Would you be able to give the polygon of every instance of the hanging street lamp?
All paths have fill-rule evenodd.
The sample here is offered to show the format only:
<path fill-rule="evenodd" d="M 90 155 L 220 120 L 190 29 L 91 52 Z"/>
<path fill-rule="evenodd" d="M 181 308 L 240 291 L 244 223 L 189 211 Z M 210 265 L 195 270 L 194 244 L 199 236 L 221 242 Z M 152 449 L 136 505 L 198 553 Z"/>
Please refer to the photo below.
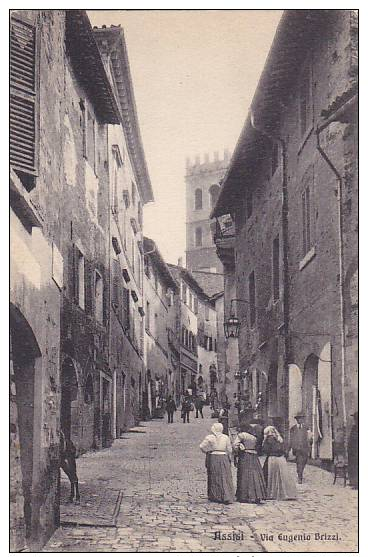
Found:
<path fill-rule="evenodd" d="M 239 334 L 240 330 L 241 322 L 238 317 L 237 317 L 233 308 L 233 303 L 236 302 L 250 303 L 246 300 L 240 299 L 232 299 L 230 305 L 230 316 L 224 322 L 224 334 L 227 339 L 232 338 L 239 338 Z"/>

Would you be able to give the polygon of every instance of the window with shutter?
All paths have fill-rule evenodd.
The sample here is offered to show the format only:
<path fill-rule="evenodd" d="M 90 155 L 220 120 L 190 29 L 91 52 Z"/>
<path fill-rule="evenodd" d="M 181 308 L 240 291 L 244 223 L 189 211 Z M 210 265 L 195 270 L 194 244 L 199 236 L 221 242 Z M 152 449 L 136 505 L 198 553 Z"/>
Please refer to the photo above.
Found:
<path fill-rule="evenodd" d="M 13 16 L 11 20 L 10 39 L 10 163 L 13 168 L 25 175 L 35 176 L 37 172 L 37 150 L 36 146 L 37 136 L 37 74 L 36 70 L 37 54 L 36 29 L 34 25 Z M 28 180 L 24 185 L 29 191 L 34 185 L 33 180 Z"/>
<path fill-rule="evenodd" d="M 129 289 L 127 289 L 123 287 L 123 326 L 125 330 L 129 333 L 130 325 L 130 300 Z"/>
<path fill-rule="evenodd" d="M 115 311 L 120 322 L 122 322 L 122 305 L 120 295 L 121 297 L 121 290 L 122 286 L 121 281 L 121 273 L 120 264 L 118 260 L 113 260 L 113 272 L 112 295 L 112 304 Z"/>

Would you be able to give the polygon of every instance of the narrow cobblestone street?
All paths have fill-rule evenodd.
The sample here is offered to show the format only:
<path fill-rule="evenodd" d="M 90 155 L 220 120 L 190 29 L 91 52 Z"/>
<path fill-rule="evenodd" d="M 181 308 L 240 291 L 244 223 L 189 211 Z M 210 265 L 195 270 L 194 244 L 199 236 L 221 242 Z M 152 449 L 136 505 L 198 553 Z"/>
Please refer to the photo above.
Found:
<path fill-rule="evenodd" d="M 207 502 L 206 493 L 206 476 L 203 457 L 198 448 L 199 442 L 209 430 L 213 420 L 191 418 L 191 424 L 178 423 L 179 414 L 175 413 L 177 422 L 169 426 L 165 420 L 146 422 L 115 442 L 112 448 L 82 456 L 78 461 L 81 497 L 81 506 L 70 505 L 69 514 L 81 517 L 80 524 L 89 524 L 82 519 L 94 508 L 96 496 L 106 500 L 105 519 L 112 513 L 111 500 L 106 494 L 110 492 L 115 502 L 122 491 L 122 499 L 115 526 L 106 527 L 96 516 L 90 516 L 90 526 L 60 526 L 43 551 L 138 552 L 171 551 L 179 552 L 222 551 L 236 552 L 287 551 L 355 551 L 357 547 L 357 492 L 341 485 L 332 486 L 332 474 L 308 465 L 305 475 L 305 484 L 298 486 L 298 500 L 293 502 L 267 502 L 261 506 L 236 503 L 226 506 Z M 219 531 L 223 534 L 237 535 L 241 539 L 217 540 L 214 533 Z M 299 535 L 309 539 L 290 541 L 290 536 Z M 338 542 L 334 539 L 323 539 L 323 535 L 338 536 Z M 99 515 L 103 517 L 104 509 L 99 505 Z M 63 478 L 63 494 L 67 484 Z M 289 463 L 293 473 L 295 464 Z M 320 535 L 321 539 L 315 539 L 315 534 Z"/>

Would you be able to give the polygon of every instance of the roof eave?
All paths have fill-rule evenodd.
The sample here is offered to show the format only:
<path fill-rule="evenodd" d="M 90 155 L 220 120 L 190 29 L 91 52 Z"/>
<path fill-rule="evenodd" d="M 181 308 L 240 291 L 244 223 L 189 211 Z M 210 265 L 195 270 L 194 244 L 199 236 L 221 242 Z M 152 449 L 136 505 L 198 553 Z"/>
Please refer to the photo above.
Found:
<path fill-rule="evenodd" d="M 110 57 L 115 75 L 114 77 L 117 90 L 120 108 L 119 112 L 120 122 L 123 128 L 127 142 L 127 146 L 135 175 L 139 191 L 144 204 L 155 201 L 151 182 L 148 171 L 139 124 L 132 80 L 127 49 L 123 30 L 119 27 L 113 27 L 109 28 L 94 28 L 93 31 L 97 38 L 101 35 L 110 36 L 114 47 L 118 52 L 117 56 Z M 116 78 L 122 76 L 121 80 Z"/>
<path fill-rule="evenodd" d="M 256 113 L 258 121 L 262 121 L 262 125 L 272 125 L 275 120 L 275 110 L 271 95 L 276 94 L 281 90 L 279 83 L 291 77 L 297 58 L 301 56 L 305 50 L 309 48 L 309 41 L 305 40 L 301 41 L 305 37 L 313 37 L 315 26 L 321 24 L 321 19 L 332 10 L 286 10 L 283 15 L 277 28 L 273 42 L 268 55 L 252 101 L 251 106 L 223 181 L 222 187 L 216 204 L 210 215 L 210 219 L 233 212 L 237 202 L 235 193 L 239 188 L 239 181 L 241 177 L 239 170 L 246 174 L 247 170 L 252 164 L 252 160 L 257 150 L 256 143 L 259 139 L 261 145 L 267 142 L 264 135 L 262 140 L 261 134 L 254 129 L 251 122 L 250 112 Z M 298 44 L 299 49 L 292 49 L 291 41 L 292 37 Z M 246 187 L 246 181 L 245 176 L 242 181 L 244 187 Z M 290 63 L 291 52 L 295 55 Z"/>

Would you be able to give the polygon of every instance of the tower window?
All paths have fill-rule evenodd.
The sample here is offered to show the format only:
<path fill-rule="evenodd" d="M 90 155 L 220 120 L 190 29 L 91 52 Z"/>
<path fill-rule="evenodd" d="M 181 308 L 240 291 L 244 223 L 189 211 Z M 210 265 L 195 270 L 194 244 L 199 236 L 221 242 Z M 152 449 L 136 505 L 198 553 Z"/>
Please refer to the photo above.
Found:
<path fill-rule="evenodd" d="M 202 245 L 202 229 L 201 227 L 197 227 L 195 230 L 195 246 L 197 247 L 201 247 Z"/>
<path fill-rule="evenodd" d="M 195 190 L 195 210 L 199 210 L 202 209 L 203 206 L 202 201 L 202 190 L 198 188 L 198 189 Z"/>
<path fill-rule="evenodd" d="M 214 208 L 217 202 L 218 197 L 220 192 L 220 187 L 216 184 L 215 184 L 211 186 L 209 190 L 210 198 L 210 202 L 211 208 Z"/>

